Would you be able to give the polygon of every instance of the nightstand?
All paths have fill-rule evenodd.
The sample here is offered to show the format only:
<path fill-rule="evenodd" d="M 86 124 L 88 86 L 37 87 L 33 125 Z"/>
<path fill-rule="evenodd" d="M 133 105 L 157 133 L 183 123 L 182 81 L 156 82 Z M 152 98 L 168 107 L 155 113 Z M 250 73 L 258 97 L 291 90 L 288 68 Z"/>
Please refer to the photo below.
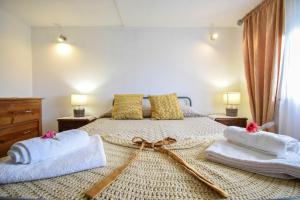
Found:
<path fill-rule="evenodd" d="M 218 114 L 212 114 L 214 115 L 209 115 L 207 116 L 217 122 L 221 123 L 228 126 L 232 126 L 245 127 L 247 126 L 247 118 L 243 117 L 232 117 L 224 115 Z"/>
<path fill-rule="evenodd" d="M 65 117 L 59 118 L 57 119 L 58 123 L 58 130 L 59 132 L 68 130 L 72 129 L 76 129 L 85 125 L 95 120 L 96 118 L 92 116 L 78 117 L 68 116 L 70 117 Z"/>

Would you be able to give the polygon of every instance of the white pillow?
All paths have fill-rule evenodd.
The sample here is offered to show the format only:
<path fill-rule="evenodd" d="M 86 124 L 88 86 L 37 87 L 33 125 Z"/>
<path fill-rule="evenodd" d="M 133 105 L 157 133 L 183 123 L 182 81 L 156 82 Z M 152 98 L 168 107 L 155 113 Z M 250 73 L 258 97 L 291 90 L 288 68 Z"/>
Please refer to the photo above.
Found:
<path fill-rule="evenodd" d="M 183 113 L 184 117 L 205 117 L 205 115 L 201 114 L 194 110 L 194 108 L 190 106 L 184 105 L 180 105 L 181 110 Z"/>

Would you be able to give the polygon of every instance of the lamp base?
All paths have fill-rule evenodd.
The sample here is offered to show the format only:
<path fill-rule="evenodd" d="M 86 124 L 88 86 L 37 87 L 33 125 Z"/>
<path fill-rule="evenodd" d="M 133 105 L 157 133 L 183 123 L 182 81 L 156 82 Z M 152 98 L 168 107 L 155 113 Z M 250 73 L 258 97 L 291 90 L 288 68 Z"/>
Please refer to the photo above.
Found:
<path fill-rule="evenodd" d="M 84 117 L 85 115 L 85 109 L 83 108 L 81 109 L 74 109 L 73 111 L 74 117 Z"/>
<path fill-rule="evenodd" d="M 235 117 L 237 117 L 238 111 L 238 109 L 236 108 L 226 108 L 226 116 Z"/>

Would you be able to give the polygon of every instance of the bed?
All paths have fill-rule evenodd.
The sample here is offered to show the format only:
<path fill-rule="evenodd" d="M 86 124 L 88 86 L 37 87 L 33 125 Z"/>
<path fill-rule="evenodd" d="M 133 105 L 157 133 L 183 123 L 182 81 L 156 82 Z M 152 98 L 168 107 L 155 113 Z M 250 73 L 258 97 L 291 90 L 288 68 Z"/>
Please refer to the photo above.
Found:
<path fill-rule="evenodd" d="M 14 184 L 0 185 L 0 196 L 5 197 L 13 197 L 35 199 L 39 198 L 46 199 L 85 199 L 84 193 L 100 180 L 126 161 L 132 153 L 136 151 L 137 147 L 131 144 L 131 139 L 135 136 L 139 136 L 150 141 L 155 141 L 169 136 L 177 139 L 178 142 L 167 147 L 171 149 L 199 171 L 203 175 L 207 177 L 227 191 L 230 195 L 229 199 L 275 199 L 296 197 L 300 196 L 300 180 L 285 180 L 268 177 L 236 169 L 205 160 L 203 152 L 214 140 L 221 137 L 225 126 L 206 117 L 190 117 L 183 120 L 153 120 L 149 119 L 139 120 L 112 120 L 108 118 L 101 118 L 81 128 L 92 134 L 100 134 L 103 139 L 105 151 L 108 163 L 106 167 L 93 169 L 59 177 L 48 179 Z M 143 150 L 140 158 L 131 165 L 115 182 L 96 197 L 96 199 L 220 199 L 220 196 L 189 174 L 171 159 L 160 153 L 149 150 Z"/>

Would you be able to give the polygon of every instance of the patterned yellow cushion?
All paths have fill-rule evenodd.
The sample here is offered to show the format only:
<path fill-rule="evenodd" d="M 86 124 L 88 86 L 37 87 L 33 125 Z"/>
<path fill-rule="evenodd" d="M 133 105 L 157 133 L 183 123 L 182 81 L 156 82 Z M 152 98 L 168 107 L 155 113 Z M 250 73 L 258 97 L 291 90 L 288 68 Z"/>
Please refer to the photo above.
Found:
<path fill-rule="evenodd" d="M 114 104 L 112 114 L 112 118 L 115 119 L 143 119 L 142 107 L 143 99 L 143 94 L 123 94 L 119 95 L 114 95 Z"/>
<path fill-rule="evenodd" d="M 149 96 L 149 98 L 151 105 L 151 112 L 152 110 L 151 117 L 154 119 L 171 120 L 179 119 L 183 119 L 184 117 L 179 105 L 178 99 L 175 93 L 172 94 L 156 96 Z"/>

